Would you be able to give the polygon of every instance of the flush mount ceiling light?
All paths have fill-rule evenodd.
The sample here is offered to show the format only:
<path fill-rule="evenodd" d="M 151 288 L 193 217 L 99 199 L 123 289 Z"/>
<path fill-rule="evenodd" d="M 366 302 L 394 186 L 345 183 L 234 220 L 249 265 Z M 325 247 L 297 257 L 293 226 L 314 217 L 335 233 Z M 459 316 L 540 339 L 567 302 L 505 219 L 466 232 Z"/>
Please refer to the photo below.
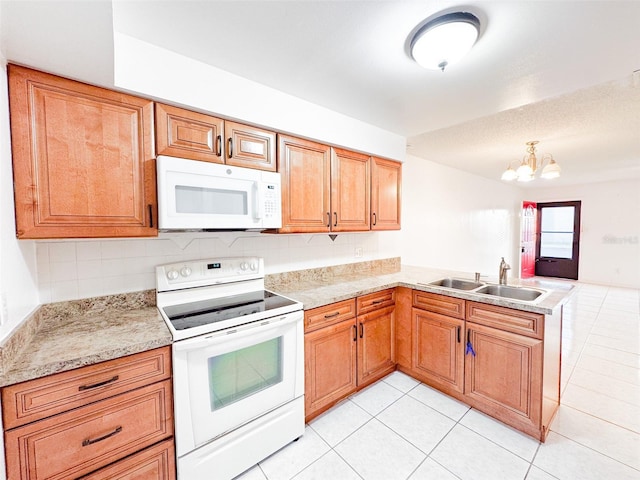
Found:
<path fill-rule="evenodd" d="M 516 180 L 522 182 L 526 182 L 534 180 L 538 167 L 538 161 L 535 154 L 536 151 L 535 146 L 540 142 L 536 141 L 530 141 L 526 143 L 527 147 L 527 153 L 524 157 L 519 167 L 515 170 L 509 165 L 508 169 L 503 173 L 501 179 L 507 181 Z M 547 163 L 542 169 L 541 178 L 550 179 L 556 178 L 560 176 L 561 168 L 555 161 L 551 154 L 544 154 L 540 162 L 540 167 Z"/>
<path fill-rule="evenodd" d="M 455 12 L 442 15 L 430 20 L 417 30 L 411 41 L 410 48 L 412 56 L 416 62 L 424 68 L 444 70 L 448 66 L 457 62 L 472 48 L 479 35 L 480 22 L 476 16 L 467 12 Z"/>

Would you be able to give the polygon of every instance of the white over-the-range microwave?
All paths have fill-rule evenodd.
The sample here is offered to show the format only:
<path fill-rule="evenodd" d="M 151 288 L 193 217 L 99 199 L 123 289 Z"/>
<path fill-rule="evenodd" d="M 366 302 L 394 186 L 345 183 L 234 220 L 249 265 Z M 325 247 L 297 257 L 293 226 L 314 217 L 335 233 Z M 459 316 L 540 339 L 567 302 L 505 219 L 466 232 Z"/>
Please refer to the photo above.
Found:
<path fill-rule="evenodd" d="M 200 161 L 164 156 L 157 156 L 158 227 L 162 231 L 183 230 L 261 230 L 281 227 L 281 185 L 279 173 Z"/>

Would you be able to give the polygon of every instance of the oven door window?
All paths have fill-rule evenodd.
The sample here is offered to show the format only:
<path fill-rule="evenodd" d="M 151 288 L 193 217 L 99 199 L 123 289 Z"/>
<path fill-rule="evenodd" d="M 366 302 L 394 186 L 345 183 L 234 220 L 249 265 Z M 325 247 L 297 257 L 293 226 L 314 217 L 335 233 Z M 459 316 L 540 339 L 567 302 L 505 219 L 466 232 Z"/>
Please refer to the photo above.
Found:
<path fill-rule="evenodd" d="M 283 337 L 279 337 L 237 350 L 208 358 L 209 388 L 211 411 L 218 410 L 247 398 L 265 389 L 282 382 L 283 376 Z"/>
<path fill-rule="evenodd" d="M 174 351 L 174 382 L 178 389 L 176 393 L 176 417 L 179 436 L 187 427 L 195 447 L 237 428 L 266 413 L 294 399 L 304 387 L 297 369 L 303 367 L 303 328 L 301 320 L 287 321 L 241 327 L 236 330 L 178 342 Z"/>

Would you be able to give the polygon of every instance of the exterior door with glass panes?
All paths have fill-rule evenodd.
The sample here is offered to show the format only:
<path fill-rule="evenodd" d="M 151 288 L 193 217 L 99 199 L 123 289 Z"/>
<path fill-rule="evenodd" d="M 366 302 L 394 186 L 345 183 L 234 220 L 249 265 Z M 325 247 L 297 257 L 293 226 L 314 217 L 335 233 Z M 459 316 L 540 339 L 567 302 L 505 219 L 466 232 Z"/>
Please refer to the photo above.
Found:
<path fill-rule="evenodd" d="M 538 229 L 536 243 L 536 261 L 535 272 L 536 276 L 556 277 L 578 280 L 578 274 L 581 201 L 571 201 L 567 202 L 537 203 L 537 219 Z"/>

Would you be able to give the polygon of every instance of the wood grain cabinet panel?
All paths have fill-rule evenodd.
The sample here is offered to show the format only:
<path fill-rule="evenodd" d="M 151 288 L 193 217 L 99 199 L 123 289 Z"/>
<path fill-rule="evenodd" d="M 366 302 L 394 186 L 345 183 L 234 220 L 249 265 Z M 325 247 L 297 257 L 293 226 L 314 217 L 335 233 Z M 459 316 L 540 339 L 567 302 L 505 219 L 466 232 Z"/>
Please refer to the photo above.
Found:
<path fill-rule="evenodd" d="M 479 325 L 467 324 L 468 338 L 476 354 L 466 354 L 466 374 L 465 394 L 472 406 L 479 405 L 484 412 L 532 435 L 541 438 L 542 380 L 543 341 Z"/>
<path fill-rule="evenodd" d="M 437 294 L 415 290 L 413 292 L 413 306 L 420 309 L 425 310 L 455 318 L 461 319 L 465 319 L 465 300 L 438 294 Z"/>
<path fill-rule="evenodd" d="M 331 163 L 331 230 L 335 232 L 348 231 L 370 231 L 369 213 L 370 209 L 370 156 L 336 148 L 332 148 Z"/>
<path fill-rule="evenodd" d="M 176 476 L 175 457 L 175 448 L 173 440 L 167 440 L 128 457 L 119 462 L 106 467 L 86 476 L 81 477 L 81 480 L 175 480 Z"/>
<path fill-rule="evenodd" d="M 353 318 L 333 325 L 305 334 L 305 409 L 307 419 L 311 418 L 327 408 L 343 397 L 355 391 L 357 383 L 356 370 L 356 326 Z"/>
<path fill-rule="evenodd" d="M 413 313 L 413 355 L 412 370 L 422 380 L 431 385 L 436 386 L 446 393 L 458 392 L 462 395 L 464 388 L 464 347 L 463 338 L 465 326 L 464 320 L 414 308 Z"/>
<path fill-rule="evenodd" d="M 277 167 L 276 154 L 276 133 L 274 132 L 234 122 L 225 121 L 226 144 L 225 155 L 225 164 L 270 171 L 276 171 Z"/>
<path fill-rule="evenodd" d="M 156 103 L 155 108 L 157 154 L 184 158 L 215 163 L 225 163 L 222 150 L 224 139 L 224 123 L 222 119 L 172 106 Z"/>
<path fill-rule="evenodd" d="M 9 65 L 9 93 L 17 234 L 18 238 L 57 238 L 157 236 L 157 206 L 153 134 L 153 102 L 148 100 L 62 78 L 15 65 Z"/>
<path fill-rule="evenodd" d="M 282 233 L 318 233 L 329 232 L 331 228 L 330 199 L 331 187 L 330 159 L 330 147 L 318 143 L 287 136 L 279 135 L 278 162 L 278 170 L 281 174 L 282 206 L 282 226 L 278 231 Z"/>
<path fill-rule="evenodd" d="M 130 454 L 152 445 L 173 435 L 172 397 L 171 381 L 163 381 L 33 423 L 7 431 L 5 435 L 8 480 L 62 479 L 76 478 L 125 457 Z"/>
<path fill-rule="evenodd" d="M 371 183 L 372 187 L 371 200 L 371 230 L 399 230 L 401 227 L 401 180 L 402 164 L 394 161 L 372 157 L 372 178 Z"/>
<path fill-rule="evenodd" d="M 395 299 L 396 289 L 392 288 L 357 297 L 357 314 L 361 315 L 389 306 L 395 305 Z"/>
<path fill-rule="evenodd" d="M 56 374 L 9 386 L 2 389 L 3 424 L 5 429 L 9 429 L 100 400 L 155 382 L 171 378 L 171 351 L 169 347 L 160 348 Z"/>
<path fill-rule="evenodd" d="M 356 299 L 351 299 L 343 301 L 305 311 L 304 316 L 305 333 L 311 331 L 327 326 L 331 325 L 356 316 Z"/>
<path fill-rule="evenodd" d="M 394 305 L 373 311 L 357 317 L 358 327 L 358 387 L 368 384 L 382 377 L 395 369 L 395 337 Z"/>

